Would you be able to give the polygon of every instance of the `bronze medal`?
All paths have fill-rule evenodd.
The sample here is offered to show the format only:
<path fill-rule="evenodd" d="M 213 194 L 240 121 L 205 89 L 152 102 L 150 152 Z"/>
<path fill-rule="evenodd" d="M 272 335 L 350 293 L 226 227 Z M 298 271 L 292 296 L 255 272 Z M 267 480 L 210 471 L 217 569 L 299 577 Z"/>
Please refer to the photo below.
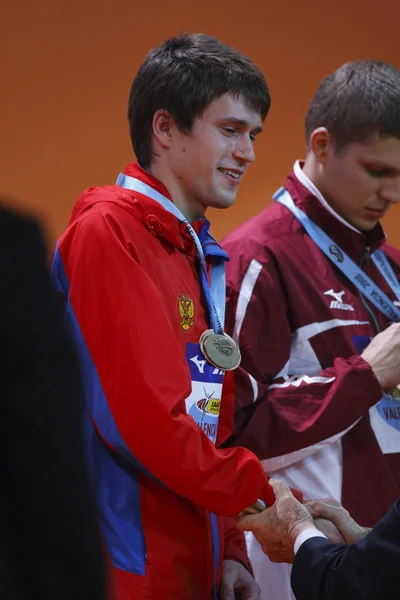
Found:
<path fill-rule="evenodd" d="M 241 360 L 241 355 L 237 344 L 231 337 L 224 333 L 220 334 L 215 333 L 213 330 L 207 330 L 200 336 L 200 344 L 203 355 L 210 364 L 223 371 L 232 370 L 236 369 L 239 365 Z"/>

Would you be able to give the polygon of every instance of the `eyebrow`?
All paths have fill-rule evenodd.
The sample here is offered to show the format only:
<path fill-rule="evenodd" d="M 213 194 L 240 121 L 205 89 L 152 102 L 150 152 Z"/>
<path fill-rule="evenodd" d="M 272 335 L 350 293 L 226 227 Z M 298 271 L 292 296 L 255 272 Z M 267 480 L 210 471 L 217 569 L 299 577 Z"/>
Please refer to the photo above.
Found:
<path fill-rule="evenodd" d="M 242 127 L 249 127 L 249 124 L 250 125 L 248 121 L 244 119 L 240 119 L 236 117 L 232 116 L 225 116 L 227 117 L 223 117 L 219 120 L 224 121 L 228 121 Z M 253 129 L 252 132 L 256 133 L 260 133 L 263 131 L 263 127 L 261 126 Z"/>

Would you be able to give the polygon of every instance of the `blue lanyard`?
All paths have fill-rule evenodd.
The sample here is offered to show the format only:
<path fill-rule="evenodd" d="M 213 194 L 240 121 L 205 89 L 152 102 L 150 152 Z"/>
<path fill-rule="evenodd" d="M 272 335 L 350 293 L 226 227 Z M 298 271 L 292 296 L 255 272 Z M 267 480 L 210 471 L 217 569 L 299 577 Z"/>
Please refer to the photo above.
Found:
<path fill-rule="evenodd" d="M 387 296 L 379 288 L 333 240 L 300 209 L 295 204 L 287 189 L 282 188 L 276 192 L 273 198 L 287 207 L 302 225 L 310 237 L 322 251 L 344 274 L 361 292 L 365 296 L 391 321 L 400 322 L 400 311 Z M 400 285 L 385 255 L 382 250 L 377 250 L 371 256 L 376 266 L 396 296 L 400 301 Z"/>
<path fill-rule="evenodd" d="M 371 254 L 371 258 L 382 275 L 383 276 L 397 298 L 400 302 L 400 284 L 396 276 L 383 251 L 380 249 Z"/>
<path fill-rule="evenodd" d="M 213 257 L 211 273 L 211 289 L 209 283 L 206 261 L 203 248 L 199 238 L 195 231 L 189 222 L 174 204 L 169 199 L 147 184 L 136 178 L 128 176 L 124 174 L 120 174 L 117 179 L 116 183 L 125 188 L 135 191 L 151 198 L 160 204 L 169 212 L 175 216 L 181 222 L 185 223 L 187 229 L 195 245 L 197 253 L 201 266 L 201 271 L 200 276 L 202 289 L 207 305 L 211 326 L 216 333 L 222 334 L 225 317 L 226 289 L 225 270 L 225 263 L 226 257 L 222 256 L 218 257 Z M 212 239 L 210 235 L 208 239 Z"/>

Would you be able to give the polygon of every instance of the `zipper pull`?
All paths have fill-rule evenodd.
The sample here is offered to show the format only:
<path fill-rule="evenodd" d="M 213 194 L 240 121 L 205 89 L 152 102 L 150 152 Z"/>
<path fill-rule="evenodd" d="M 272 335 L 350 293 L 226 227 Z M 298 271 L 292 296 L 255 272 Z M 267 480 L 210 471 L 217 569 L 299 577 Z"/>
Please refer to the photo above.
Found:
<path fill-rule="evenodd" d="M 368 263 L 370 259 L 371 253 L 371 248 L 367 246 L 366 248 L 365 246 L 364 257 L 367 262 Z"/>

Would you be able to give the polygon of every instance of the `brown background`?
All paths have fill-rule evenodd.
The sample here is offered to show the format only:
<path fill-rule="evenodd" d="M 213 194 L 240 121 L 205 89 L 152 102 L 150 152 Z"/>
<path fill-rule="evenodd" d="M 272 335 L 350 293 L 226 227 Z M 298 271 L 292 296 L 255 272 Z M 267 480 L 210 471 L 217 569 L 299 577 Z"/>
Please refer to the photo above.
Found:
<path fill-rule="evenodd" d="M 40 215 L 46 225 L 51 246 L 64 228 L 75 199 L 85 187 L 113 182 L 117 174 L 132 158 L 126 116 L 127 99 L 131 82 L 148 49 L 180 31 L 201 31 L 215 36 L 250 55 L 265 74 L 272 94 L 272 108 L 266 122 L 265 132 L 256 143 L 257 159 L 241 186 L 236 205 L 228 211 L 210 211 L 214 235 L 218 238 L 269 203 L 271 195 L 282 183 L 294 160 L 304 155 L 303 120 L 308 102 L 321 78 L 348 60 L 374 58 L 390 62 L 400 68 L 400 0 L 277 0 L 248 0 L 228 2 L 221 0 L 130 1 L 80 0 L 16 0 L 8 5 L 2 0 L 0 8 L 1 143 L 0 192 L 12 196 L 14 204 Z M 400 207 L 394 207 L 384 223 L 390 241 L 400 247 Z"/>

